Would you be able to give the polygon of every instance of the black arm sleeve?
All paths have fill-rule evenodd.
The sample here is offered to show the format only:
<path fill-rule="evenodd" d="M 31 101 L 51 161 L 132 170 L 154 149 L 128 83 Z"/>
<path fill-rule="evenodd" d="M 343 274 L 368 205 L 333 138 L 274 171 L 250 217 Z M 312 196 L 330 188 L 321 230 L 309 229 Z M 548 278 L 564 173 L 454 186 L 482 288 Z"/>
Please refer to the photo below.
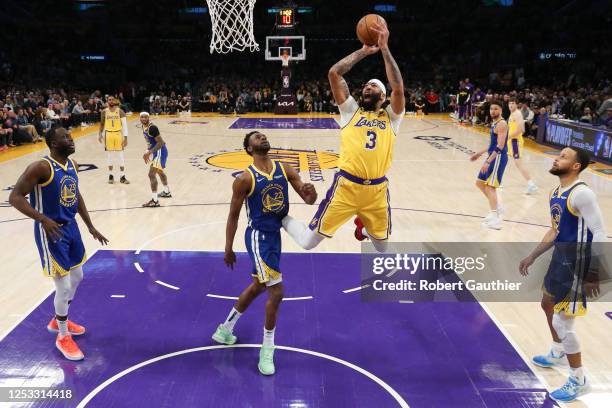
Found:
<path fill-rule="evenodd" d="M 148 132 L 151 137 L 156 137 L 160 135 L 160 133 L 156 125 L 151 125 Z"/>

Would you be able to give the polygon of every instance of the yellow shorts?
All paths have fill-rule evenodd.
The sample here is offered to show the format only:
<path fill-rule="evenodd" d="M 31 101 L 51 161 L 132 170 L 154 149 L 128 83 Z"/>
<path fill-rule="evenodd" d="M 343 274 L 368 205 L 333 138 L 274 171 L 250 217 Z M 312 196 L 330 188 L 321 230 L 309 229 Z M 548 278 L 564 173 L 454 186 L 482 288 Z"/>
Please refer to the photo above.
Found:
<path fill-rule="evenodd" d="M 310 229 L 326 237 L 332 237 L 338 228 L 355 216 L 360 217 L 369 235 L 373 238 L 380 240 L 387 240 L 391 232 L 391 212 L 388 189 L 388 183 L 386 179 L 379 184 L 365 185 L 349 180 L 339 172 L 334 176 L 334 180 L 319 208 L 309 225 Z"/>
<path fill-rule="evenodd" d="M 124 150 L 123 147 L 123 136 L 121 131 L 105 131 L 105 151 L 120 151 Z"/>

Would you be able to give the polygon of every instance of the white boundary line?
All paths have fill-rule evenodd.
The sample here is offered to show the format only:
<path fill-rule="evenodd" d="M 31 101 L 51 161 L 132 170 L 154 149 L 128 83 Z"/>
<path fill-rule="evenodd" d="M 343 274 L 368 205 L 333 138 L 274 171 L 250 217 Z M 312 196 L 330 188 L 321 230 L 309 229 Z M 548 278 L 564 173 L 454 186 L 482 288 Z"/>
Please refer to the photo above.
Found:
<path fill-rule="evenodd" d="M 174 290 L 179 290 L 180 288 L 169 284 L 159 280 L 156 280 L 155 283 L 159 284 L 159 285 L 167 287 Z"/>
<path fill-rule="evenodd" d="M 139 273 L 144 273 L 144 271 L 142 267 L 140 266 L 139 262 L 134 262 L 134 264 L 133 264 L 136 269 Z"/>
<path fill-rule="evenodd" d="M 114 298 L 124 298 L 127 296 L 125 295 L 112 295 L 109 297 Z"/>
<path fill-rule="evenodd" d="M 482 302 L 478 302 L 478 303 L 504 336 L 523 360 L 531 371 L 545 388 L 549 393 L 552 389 L 550 385 L 541 374 L 535 371 L 532 367 L 531 361 L 520 348 L 514 340 L 509 334 L 506 329 L 493 313 L 488 307 L 487 305 Z M 560 402 L 555 402 L 564 408 L 566 405 Z"/>
<path fill-rule="evenodd" d="M 55 292 L 55 288 L 53 288 L 36 303 L 33 307 L 29 309 L 29 311 L 23 315 L 21 319 L 20 319 L 7 329 L 7 331 L 0 336 L 0 342 L 4 340 L 7 335 L 9 334 L 18 326 L 35 310 L 52 294 Z M 87 261 L 91 260 L 98 251 L 98 249 L 94 249 L 88 257 Z"/>
<path fill-rule="evenodd" d="M 229 296 L 212 294 L 210 294 L 210 293 L 206 295 L 207 297 L 223 299 L 232 300 L 238 300 L 238 297 L 233 296 Z M 283 298 L 283 301 L 291 301 L 304 300 L 308 300 L 313 299 L 313 296 L 305 296 L 303 297 L 297 297 Z"/>
<path fill-rule="evenodd" d="M 361 286 L 349 289 L 343 290 L 342 292 L 346 294 L 347 293 L 349 293 L 361 290 L 366 288 L 370 286 L 369 284 L 366 284 Z"/>
<path fill-rule="evenodd" d="M 105 381 L 93 390 L 78 403 L 77 408 L 84 408 L 94 397 L 111 384 L 121 378 L 141 368 L 155 363 L 159 361 L 190 353 L 219 349 L 242 348 L 261 348 L 260 344 L 240 344 L 238 345 L 219 345 L 207 346 L 183 350 L 167 354 L 150 359 L 135 365 L 113 376 Z M 405 408 L 409 408 L 408 404 L 398 392 L 377 376 L 358 366 L 349 362 L 333 356 L 309 350 L 284 346 L 275 346 L 275 349 L 290 351 L 306 354 L 326 359 L 341 364 L 354 370 L 375 382 L 391 395 L 397 402 L 400 407 Z"/>

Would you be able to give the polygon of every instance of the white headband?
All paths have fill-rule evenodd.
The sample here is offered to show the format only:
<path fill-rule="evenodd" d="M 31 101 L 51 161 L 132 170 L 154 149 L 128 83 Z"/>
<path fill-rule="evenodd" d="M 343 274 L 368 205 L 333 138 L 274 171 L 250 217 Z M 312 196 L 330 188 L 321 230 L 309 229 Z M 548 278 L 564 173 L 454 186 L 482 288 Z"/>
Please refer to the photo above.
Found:
<path fill-rule="evenodd" d="M 148 112 L 144 111 L 140 113 L 140 117 L 146 116 L 150 116 Z"/>
<path fill-rule="evenodd" d="M 367 82 L 369 83 L 373 83 L 375 84 L 381 89 L 382 93 L 386 95 L 386 88 L 385 86 L 380 80 L 376 79 L 372 79 Z"/>

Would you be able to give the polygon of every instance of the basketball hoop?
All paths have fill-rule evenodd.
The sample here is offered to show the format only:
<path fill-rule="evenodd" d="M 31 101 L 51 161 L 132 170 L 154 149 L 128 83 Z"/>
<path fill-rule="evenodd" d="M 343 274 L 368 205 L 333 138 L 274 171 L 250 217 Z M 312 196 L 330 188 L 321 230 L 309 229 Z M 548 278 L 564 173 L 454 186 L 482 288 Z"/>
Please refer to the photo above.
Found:
<path fill-rule="evenodd" d="M 253 28 L 253 11 L 256 0 L 207 0 L 212 24 L 212 37 L 210 45 L 210 53 L 216 52 L 224 54 L 233 51 L 243 51 L 248 48 L 250 52 L 259 51 L 259 46 L 254 37 Z"/>

